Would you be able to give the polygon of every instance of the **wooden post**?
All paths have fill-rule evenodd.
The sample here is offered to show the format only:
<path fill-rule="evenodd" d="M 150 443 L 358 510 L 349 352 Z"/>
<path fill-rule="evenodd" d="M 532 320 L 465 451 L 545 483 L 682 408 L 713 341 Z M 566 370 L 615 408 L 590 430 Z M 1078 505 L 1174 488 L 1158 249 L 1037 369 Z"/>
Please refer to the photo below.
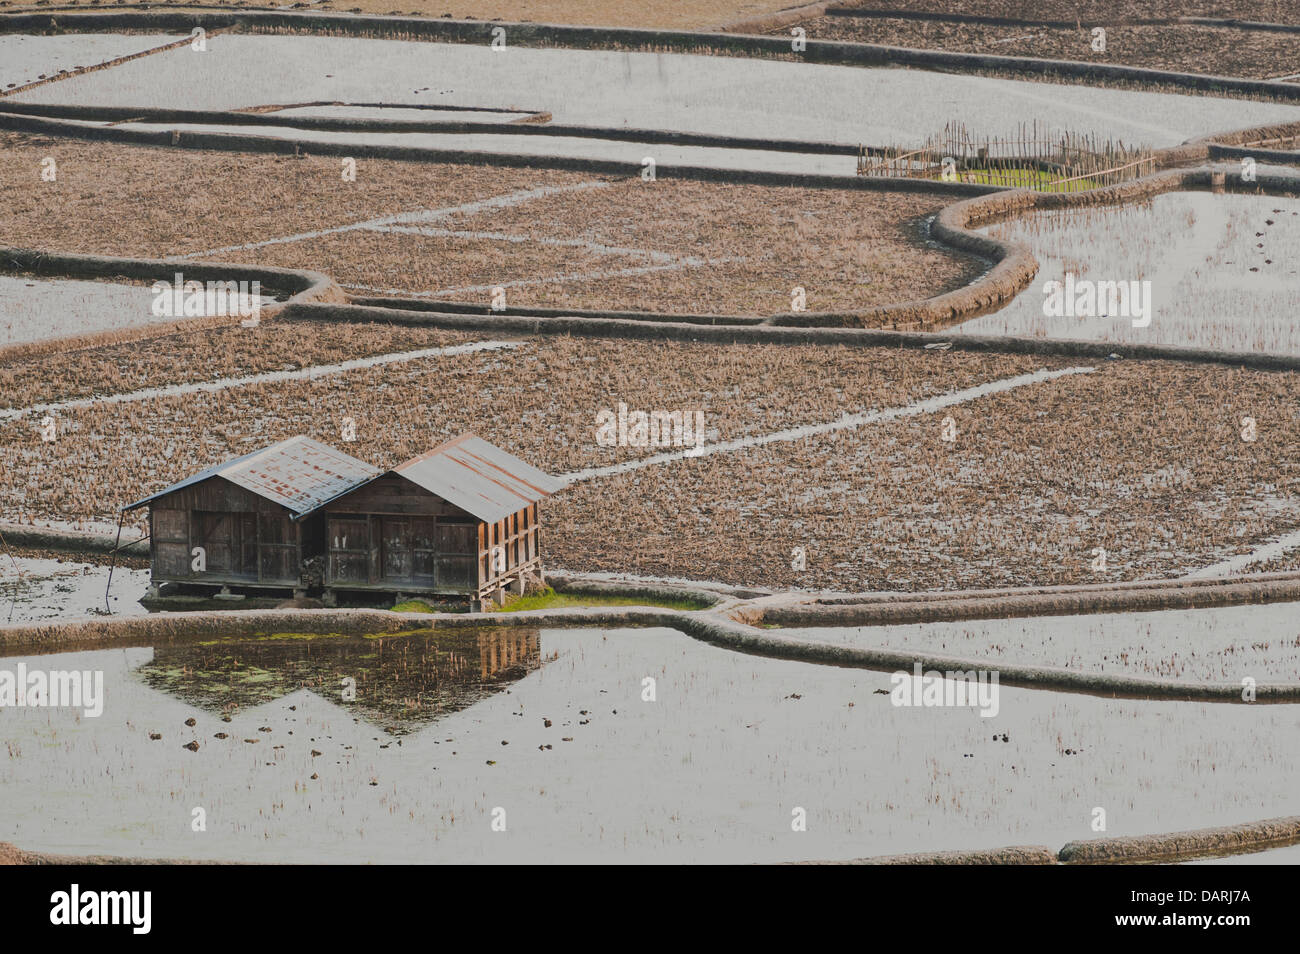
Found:
<path fill-rule="evenodd" d="M 115 542 L 112 552 L 112 557 L 105 590 L 105 612 L 111 612 L 109 601 L 109 591 L 114 570 L 122 532 L 125 511 L 119 511 L 119 520 Z M 151 505 L 150 530 L 150 536 L 153 537 L 152 512 Z M 153 562 L 151 558 L 151 580 L 152 582 Z M 151 551 L 153 546 L 151 542 Z"/>

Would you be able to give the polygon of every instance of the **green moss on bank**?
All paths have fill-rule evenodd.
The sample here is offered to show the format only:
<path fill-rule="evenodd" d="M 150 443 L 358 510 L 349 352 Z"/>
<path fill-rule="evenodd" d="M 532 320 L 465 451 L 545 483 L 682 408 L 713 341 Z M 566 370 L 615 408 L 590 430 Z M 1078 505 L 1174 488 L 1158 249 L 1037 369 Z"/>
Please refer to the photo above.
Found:
<path fill-rule="evenodd" d="M 702 601 L 688 598 L 669 599 L 633 594 L 612 593 L 608 594 L 557 592 L 548 588 L 540 593 L 516 598 L 498 611 L 503 612 L 517 612 L 561 608 L 585 608 L 615 606 L 649 606 L 686 611 L 704 609 L 708 604 Z"/>

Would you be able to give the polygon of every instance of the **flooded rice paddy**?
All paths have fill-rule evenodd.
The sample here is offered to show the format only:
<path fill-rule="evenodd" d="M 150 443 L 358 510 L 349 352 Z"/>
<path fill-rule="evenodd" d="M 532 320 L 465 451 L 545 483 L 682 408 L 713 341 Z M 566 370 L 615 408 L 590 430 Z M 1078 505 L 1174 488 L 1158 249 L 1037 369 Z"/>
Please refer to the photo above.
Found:
<path fill-rule="evenodd" d="M 751 657 L 710 646 L 668 629 L 490 630 L 430 631 L 379 639 L 328 637 L 126 648 L 0 660 L 0 670 L 26 666 L 104 671 L 106 704 L 99 719 L 71 709 L 7 709 L 0 718 L 6 796 L 0 806 L 0 839 L 44 851 L 281 862 L 578 861 L 774 861 L 1038 843 L 1052 847 L 1090 836 L 1093 807 L 1105 807 L 1110 835 L 1141 834 L 1226 824 L 1300 812 L 1300 768 L 1291 757 L 1300 708 L 1122 700 L 1002 687 L 998 715 L 983 719 L 975 709 L 893 707 L 888 674 Z M 791 830 L 795 810 L 807 811 L 807 832 Z M 355 680 L 355 700 L 344 699 L 345 678 Z M 193 830 L 201 808 L 207 830 Z"/>
<path fill-rule="evenodd" d="M 134 671 L 147 685 L 212 714 L 223 716 L 262 706 L 304 689 L 330 701 L 344 700 L 360 718 L 393 734 L 404 734 L 481 700 L 541 664 L 537 635 L 519 629 L 476 633 L 470 630 L 451 630 L 434 635 L 406 634 L 398 638 L 323 636 L 287 633 L 259 639 L 188 642 L 154 649 L 152 658 Z"/>
<path fill-rule="evenodd" d="M 448 105 L 549 111 L 557 123 L 688 131 L 753 137 L 878 144 L 918 144 L 956 116 L 989 135 L 1011 135 L 1025 116 L 1048 116 L 1053 126 L 1156 147 L 1223 130 L 1300 119 L 1297 106 L 946 74 L 919 70 L 849 67 L 718 56 L 514 47 L 494 51 L 487 46 L 314 36 L 219 35 L 208 37 L 206 53 L 182 47 L 17 95 L 20 101 L 226 110 L 285 103 L 288 89 L 299 102 L 385 103 L 391 106 Z"/>
<path fill-rule="evenodd" d="M 71 336 L 130 328 L 160 321 L 150 310 L 154 297 L 148 284 L 119 284 L 99 281 L 53 280 L 22 276 L 0 276 L 0 348 Z"/>
<path fill-rule="evenodd" d="M 277 116 L 301 117 L 327 119 L 350 119 L 396 121 L 417 123 L 438 122 L 481 123 L 511 123 L 528 119 L 536 114 L 528 110 L 435 108 L 391 106 L 380 104 L 357 104 L 337 103 L 287 107 L 268 111 Z"/>
<path fill-rule="evenodd" d="M 861 627 L 828 627 L 780 630 L 781 637 L 866 648 L 899 650 L 980 660 L 987 664 L 1029 665 L 1148 678 L 1233 684 L 1248 676 L 1260 683 L 1298 683 L 1300 674 L 1300 607 L 1290 602 L 1205 609 L 1037 617 Z"/>
<path fill-rule="evenodd" d="M 86 34 L 59 36 L 34 36 L 9 34 L 0 36 L 0 89 L 18 87 L 52 77 L 61 72 L 94 66 L 122 57 L 144 52 L 178 40 L 179 36 L 147 35 Z"/>
<path fill-rule="evenodd" d="M 1028 244 L 1041 267 L 1033 282 L 1004 309 L 957 325 L 956 332 L 981 335 L 1011 335 L 1183 346 L 1225 351 L 1300 354 L 1300 326 L 1295 319 L 1295 293 L 1300 284 L 1300 199 L 1257 195 L 1173 192 L 1121 207 L 1092 207 L 1036 213 L 981 229 L 1001 239 Z M 1081 281 L 1150 282 L 1149 325 L 1135 326 L 1146 318 L 1099 312 L 1089 316 L 1047 317 L 1044 312 L 1048 282 L 1064 282 L 1067 271 Z"/>
<path fill-rule="evenodd" d="M 1233 865 L 1291 865 L 1300 864 L 1300 845 L 1285 846 L 1264 851 L 1192 861 L 1187 864 L 1196 865 L 1226 864 Z"/>
<path fill-rule="evenodd" d="M 1118 699 L 1001 686 L 994 716 L 968 708 L 894 707 L 889 674 L 748 656 L 705 644 L 672 629 L 533 629 L 444 628 L 373 637 L 282 633 L 265 638 L 191 639 L 0 659 L 0 674 L 25 668 L 103 672 L 103 714 L 77 708 L 0 708 L 0 840 L 46 852 L 273 862 L 766 862 L 1064 842 L 1094 837 L 1094 809 L 1106 809 L 1109 836 L 1170 832 L 1300 813 L 1300 769 L 1293 756 L 1300 708 Z M 717 57 L 488 47 L 318 37 L 212 36 L 208 52 L 175 49 L 18 95 L 27 102 L 235 109 L 311 99 L 331 104 L 283 108 L 282 116 L 509 121 L 546 109 L 557 122 L 853 143 L 917 143 L 957 114 L 988 135 L 1009 134 L 1025 115 L 1048 111 L 1062 127 L 1159 147 L 1216 130 L 1296 119 L 1298 107 L 890 69 L 863 69 Z M 1300 354 L 1292 312 L 1300 248 L 1300 202 L 1258 196 L 1175 193 L 1123 208 L 1044 213 L 987 230 L 1031 246 L 1042 267 L 1033 285 L 1002 311 L 962 324 L 955 333 L 1028 335 Z M 1300 676 L 1300 641 L 1293 604 L 1222 609 L 782 632 L 790 638 L 959 656 L 979 661 L 1208 682 L 1295 682 Z M 315 142 L 413 145 L 722 167 L 849 174 L 852 158 L 552 137 L 201 127 Z M 0 347 L 148 323 L 151 294 L 146 286 L 0 277 Z M 25 558 L 0 567 L 0 622 L 86 617 L 104 610 L 107 567 Z M 152 48 L 172 37 L 0 37 L 0 83 L 12 87 L 49 71 Z M 1142 328 L 1119 316 L 1045 318 L 1041 286 L 1070 272 L 1083 280 L 1152 282 L 1153 320 Z M 451 347 L 93 399 L 119 402 L 309 378 L 451 352 Z M 107 610 L 138 615 L 148 571 L 116 569 Z M 1295 863 L 1299 846 L 1226 859 L 1234 863 Z M 509 112 L 463 114 L 450 106 L 488 107 Z M 807 812 L 807 831 L 792 830 L 791 817 Z M 882 413 L 906 416 L 927 402 Z"/>
<path fill-rule="evenodd" d="M 71 337 L 118 331 L 182 319 L 186 315 L 168 314 L 160 299 L 151 282 L 94 281 L 0 274 L 0 348 Z M 262 294 L 248 300 L 248 307 L 262 307 L 276 302 L 275 296 Z M 214 299 L 215 304 L 234 309 L 236 300 L 232 295 L 229 306 Z"/>
<path fill-rule="evenodd" d="M 855 175 L 856 156 L 826 155 L 764 150 L 682 146 L 573 137 L 385 131 L 334 131 L 266 125 L 166 124 L 135 122 L 124 125 L 151 133 L 175 129 L 243 136 L 262 136 L 295 142 L 405 147 L 438 150 L 462 150 L 475 153 L 544 156 L 563 155 L 569 157 L 627 163 L 630 171 L 639 173 L 646 156 L 655 159 L 656 169 L 680 166 L 831 175 Z"/>
<path fill-rule="evenodd" d="M 93 616 L 109 611 L 116 616 L 143 616 L 147 611 L 137 602 L 149 584 L 149 571 L 120 567 L 113 570 L 110 589 L 109 582 L 109 567 L 67 560 L 15 557 L 0 553 L 0 623 L 16 623 Z"/>

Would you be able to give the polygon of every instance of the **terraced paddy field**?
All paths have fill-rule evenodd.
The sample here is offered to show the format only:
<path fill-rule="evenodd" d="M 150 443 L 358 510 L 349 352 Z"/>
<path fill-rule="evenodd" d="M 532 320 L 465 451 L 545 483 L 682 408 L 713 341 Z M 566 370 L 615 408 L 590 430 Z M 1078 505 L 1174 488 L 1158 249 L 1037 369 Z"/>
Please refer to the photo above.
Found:
<path fill-rule="evenodd" d="M 1042 117 L 1055 127 L 1154 146 L 1173 146 L 1195 136 L 1300 119 L 1300 108 L 1292 103 L 1219 98 L 1171 90 L 1157 93 L 1118 87 L 941 73 L 918 69 L 804 63 L 749 57 L 526 47 L 494 51 L 488 43 L 448 43 L 344 37 L 221 34 L 210 37 L 206 53 L 182 47 L 12 94 L 16 104 L 225 110 L 307 103 L 467 106 L 543 110 L 558 124 L 858 145 L 917 144 L 955 117 L 994 136 L 1013 132 L 1025 118 Z M 638 171 L 645 153 L 640 145 L 624 153 L 631 170 Z M 366 134 L 353 134 L 351 143 L 367 143 Z M 560 142 L 551 153 L 573 154 Z M 464 146 L 451 135 L 447 149 Z"/>
<path fill-rule="evenodd" d="M 32 343 L 54 337 L 71 337 L 89 329 L 104 331 L 136 327 L 149 322 L 153 297 L 147 287 L 87 281 L 28 281 L 20 277 L 0 276 L 0 311 L 4 316 L 4 323 L 0 328 L 0 348 Z M 77 319 L 88 312 L 96 313 L 97 319 L 93 323 Z"/>
<path fill-rule="evenodd" d="M 1296 32 L 1275 32 L 1190 24 L 1130 24 L 1088 11 L 1080 24 L 1072 11 L 1065 19 L 1078 25 L 1057 27 L 1037 5 L 1024 13 L 1026 24 L 987 24 L 877 17 L 826 16 L 798 22 L 810 39 L 876 44 L 992 55 L 1114 64 L 1170 71 L 1269 80 L 1287 77 L 1286 82 L 1295 82 L 1300 71 Z M 1099 49 L 1093 29 L 1105 29 L 1104 49 Z M 772 30 L 772 34 L 789 35 L 788 26 Z M 1155 18 L 1145 6 L 1138 15 Z M 960 12 L 970 15 L 966 4 Z"/>
<path fill-rule="evenodd" d="M 280 862 L 743 861 L 853 858 L 912 851 L 1060 843 L 1090 836 L 1093 808 L 1105 807 L 1111 834 L 1139 834 L 1296 812 L 1293 761 L 1286 756 L 1297 724 L 1293 708 L 1136 701 L 1003 688 L 995 716 L 968 709 L 910 709 L 890 705 L 888 675 L 750 657 L 710 647 L 671 630 L 547 630 L 390 638 L 268 641 L 257 650 L 228 640 L 197 648 L 176 644 L 4 661 L 104 671 L 107 708 L 99 720 L 57 711 L 17 711 L 2 724 L 10 797 L 0 812 L 0 836 L 51 852 Z M 377 699 L 368 690 L 399 671 L 425 686 L 424 700 Z M 479 659 L 502 639 L 522 650 L 508 667 L 484 674 Z M 338 673 L 358 677 L 357 702 L 340 702 Z M 207 832 L 191 830 L 194 807 L 206 807 Z M 641 701 L 645 676 L 655 678 L 656 702 Z M 794 810 L 806 812 L 807 831 L 790 829 Z M 114 825 L 97 824 L 103 806 L 112 806 Z M 95 768 L 106 758 L 119 768 L 110 777 Z M 493 831 L 492 818 L 505 818 L 507 838 Z M 441 674 L 435 692 L 420 672 Z"/>
<path fill-rule="evenodd" d="M 148 585 L 149 570 L 120 566 L 115 569 L 110 580 L 109 568 L 98 563 L 74 559 L 14 556 L 0 571 L 0 622 L 17 623 L 105 614 L 129 616 L 143 615 L 146 611 L 138 602 L 141 588 Z"/>
<path fill-rule="evenodd" d="M 736 346 L 563 338 L 485 339 L 480 335 L 366 325 L 272 323 L 204 333 L 208 342 L 230 342 L 224 366 L 199 369 L 167 339 L 77 353 L 83 374 L 41 382 L 31 373 L 42 357 L 6 367 L 15 399 L 1 421 L 9 518 L 107 520 L 136 493 L 167 484 L 178 460 L 203 467 L 297 433 L 337 441 L 344 416 L 357 421 L 356 454 L 391 465 L 469 427 L 526 453 L 549 472 L 569 475 L 574 486 L 550 504 L 552 561 L 567 569 L 702 578 L 742 585 L 918 590 L 970 586 L 1106 581 L 1176 576 L 1248 552 L 1300 527 L 1296 496 L 1296 378 L 1284 373 L 1174 364 L 836 347 Z M 708 438 L 702 455 L 597 444 L 597 415 L 622 401 L 630 407 L 701 408 Z M 633 558 L 598 533 L 611 499 L 619 499 L 619 523 L 641 541 Z M 304 333 L 316 341 L 310 363 L 285 348 Z M 57 420 L 58 441 L 42 442 L 37 425 L 48 415 Z M 807 553 L 807 571 L 790 568 L 795 546 Z M 1091 569 L 1096 546 L 1109 554 L 1105 572 Z M 1256 440 L 1243 441 L 1241 419 L 1256 421 Z M 107 447 L 131 448 L 127 459 L 102 453 Z M 946 417 L 956 429 L 956 441 L 942 440 Z M 338 362 L 344 353 L 364 366 L 348 369 Z M 845 522 L 839 515 L 861 511 L 864 520 Z M 71 472 L 89 479 L 48 479 Z"/>
<path fill-rule="evenodd" d="M 705 29 L 746 16 L 777 11 L 788 4 L 783 0 L 702 0 L 690 4 L 648 7 L 616 0 L 452 0 L 428 3 L 407 2 L 400 14 L 437 18 L 448 16 L 465 19 L 524 21 L 605 26 L 632 26 L 668 29 Z M 385 0 L 313 3 L 313 9 L 325 11 L 347 11 L 376 15 L 399 13 Z M 212 8 L 277 9 L 243 0 L 213 0 Z M 5 8 L 41 10 L 40 6 L 6 0 Z"/>
<path fill-rule="evenodd" d="M 1260 682 L 1288 681 L 1300 667 L 1300 640 L 1291 624 L 1295 605 L 1283 603 L 1266 606 L 1101 615 L 1085 617 L 1065 616 L 851 628 L 820 627 L 782 630 L 783 636 L 877 648 L 936 653 L 986 662 L 1031 662 L 1043 666 L 1098 673 L 1119 673 L 1146 678 L 1231 683 L 1250 677 Z"/>
<path fill-rule="evenodd" d="M 452 17 L 460 19 L 497 20 L 621 27 L 628 26 L 665 29 L 708 30 L 718 26 L 763 18 L 795 7 L 780 0 L 705 0 L 687 5 L 646 7 L 615 0 L 441 0 L 430 5 L 417 0 L 404 6 L 411 8 L 398 12 L 383 0 L 343 0 L 314 5 L 316 9 L 372 14 L 403 14 L 415 17 Z M 1070 19 L 1081 16 L 1087 19 L 1184 16 L 1230 18 L 1281 23 L 1300 23 L 1300 17 L 1287 0 L 1052 0 L 973 0 L 962 4 L 962 14 L 1017 18 Z M 882 10 L 952 13 L 952 5 L 946 0 L 877 0 L 871 3 L 845 2 L 835 6 L 872 8 Z M 276 9 L 272 6 L 242 0 L 214 0 L 210 8 Z M 5 0 L 4 9 L 41 11 L 43 5 Z M 171 0 L 150 6 L 196 6 Z"/>
<path fill-rule="evenodd" d="M 970 334 L 1031 336 L 1163 344 L 1230 352 L 1296 354 L 1300 351 L 1291 304 L 1300 275 L 1292 249 L 1300 238 L 1300 203 L 1293 199 L 1258 195 L 1219 195 L 1194 193 L 1164 193 L 1144 202 L 1112 207 L 1074 209 L 1034 214 L 985 229 L 1001 239 L 1029 243 L 1040 265 L 1033 287 L 1000 311 L 964 322 L 954 330 Z M 1128 269 L 1151 285 L 1145 314 L 1048 315 L 1045 308 L 1050 282 L 1063 283 L 1068 274 L 1084 282 Z"/>
<path fill-rule="evenodd" d="M 137 33 L 0 37 L 0 374 L 0 860 L 165 859 L 259 863 L 774 863 L 958 852 L 944 861 L 1294 861 L 1300 582 L 1300 347 L 1293 334 L 1299 125 L 1285 30 L 1251 30 L 1233 44 L 1224 25 L 1115 23 L 1096 62 L 1277 80 L 1265 89 L 1176 78 L 1149 83 L 1000 72 L 970 58 L 871 57 L 846 45 L 841 63 L 808 63 L 768 48 L 656 35 L 599 43 L 502 21 L 508 44 L 414 41 L 415 24 L 332 24 L 329 35 L 258 34 L 266 22 L 213 26 L 203 51 L 176 41 L 175 20 L 141 19 Z M 328 609 L 318 580 L 264 594 L 142 595 L 154 578 L 140 549 L 110 554 L 118 530 L 138 541 L 145 511 L 121 509 L 192 474 L 296 436 L 333 446 L 382 472 L 470 431 L 563 483 L 540 507 L 548 581 L 498 615 L 438 611 L 419 594 L 393 591 Z M 995 138 L 1047 116 L 1042 135 L 1065 143 L 1017 181 L 1059 179 L 1087 136 L 1156 150 L 1112 188 L 1036 198 L 980 183 L 856 177 L 857 148 L 918 147 L 954 119 Z M 1077 21 L 1049 27 L 825 14 L 808 37 L 1042 58 L 1068 55 L 1098 17 L 1231 16 L 1300 23 L 1286 3 L 1030 4 L 981 0 L 963 14 Z M 154 315 L 153 285 L 184 272 L 273 284 L 262 320 Z M 777 10 L 761 3 L 646 9 L 550 0 L 512 7 L 511 17 L 704 29 Z M 100 690 L 82 705 L 6 704 L 4 675 L 32 670 L 87 673 Z M 694 443 L 604 439 L 601 422 L 631 412 L 698 422 Z M 1140 290 L 1115 306 L 1051 311 L 1054 284 L 1121 283 Z M 884 12 L 947 11 L 937 0 L 903 0 Z M 796 19 L 751 27 L 786 36 Z"/>
<path fill-rule="evenodd" d="M 1278 23 L 1300 23 L 1300 15 L 1287 0 L 1152 0 L 1027 0 L 969 0 L 961 5 L 960 13 L 972 16 L 1030 19 L 1035 18 L 1062 20 L 1080 17 L 1090 20 L 1108 18 L 1118 20 L 1146 17 L 1154 18 L 1197 17 L 1237 19 Z M 869 7 L 887 10 L 949 14 L 955 12 L 946 0 L 882 0 L 878 3 L 845 3 L 836 5 L 846 8 Z"/>
<path fill-rule="evenodd" d="M 927 194 L 749 186 L 534 170 L 362 160 L 356 182 L 343 181 L 337 159 L 212 154 L 110 144 L 60 143 L 57 148 L 35 137 L 14 135 L 2 140 L 10 161 L 0 173 L 10 245 L 85 253 L 180 259 L 205 260 L 323 270 L 357 295 L 397 295 L 488 305 L 492 288 L 502 286 L 509 305 L 699 313 L 766 315 L 790 310 L 793 288 L 803 287 L 809 311 L 850 310 L 938 294 L 969 284 L 987 267 L 978 257 L 947 252 L 925 242 L 926 220 L 946 203 Z M 51 153 L 60 168 L 60 180 L 33 190 L 32 171 Z M 88 230 L 80 224 L 92 216 L 103 224 Z"/>

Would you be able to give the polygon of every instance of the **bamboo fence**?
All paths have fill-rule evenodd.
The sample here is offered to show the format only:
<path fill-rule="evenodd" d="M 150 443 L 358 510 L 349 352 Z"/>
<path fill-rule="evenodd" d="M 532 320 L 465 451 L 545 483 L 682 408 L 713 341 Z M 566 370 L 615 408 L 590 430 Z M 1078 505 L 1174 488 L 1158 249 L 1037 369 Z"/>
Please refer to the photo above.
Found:
<path fill-rule="evenodd" d="M 1049 192 L 1079 192 L 1132 180 L 1155 171 L 1156 158 L 1150 149 L 1130 147 L 1121 142 L 1098 139 L 1094 134 L 1069 131 L 1054 133 L 1036 121 L 1022 124 L 1016 134 L 1005 137 L 975 137 L 962 122 L 949 122 L 941 135 L 931 136 L 920 149 L 859 147 L 857 174 L 896 178 L 921 178 L 1029 188 Z"/>

